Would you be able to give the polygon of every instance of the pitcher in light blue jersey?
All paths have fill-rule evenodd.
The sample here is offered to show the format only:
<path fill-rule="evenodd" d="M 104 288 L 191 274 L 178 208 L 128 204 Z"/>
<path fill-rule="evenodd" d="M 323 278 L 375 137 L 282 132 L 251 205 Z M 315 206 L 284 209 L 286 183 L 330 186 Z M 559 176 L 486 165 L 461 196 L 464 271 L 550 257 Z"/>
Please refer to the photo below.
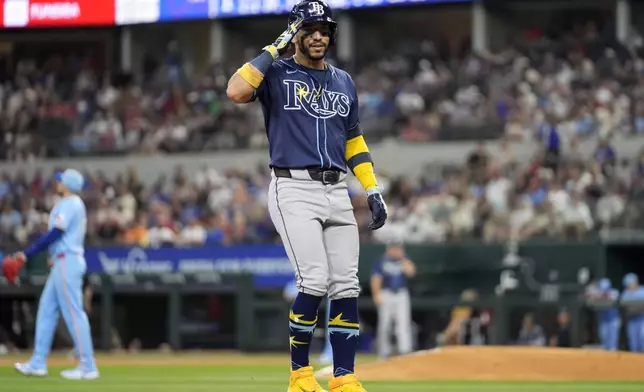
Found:
<path fill-rule="evenodd" d="M 52 264 L 51 270 L 40 299 L 37 316 L 34 353 L 28 362 L 15 364 L 15 369 L 22 374 L 30 376 L 47 376 L 47 357 L 50 352 L 54 334 L 61 312 L 74 343 L 80 360 L 79 366 L 74 369 L 62 371 L 61 376 L 66 379 L 95 379 L 99 377 L 93 353 L 93 345 L 88 318 L 84 310 L 82 288 L 86 265 L 84 257 L 84 242 L 87 221 L 85 205 L 78 193 L 82 190 L 84 183 L 83 177 L 77 170 L 69 169 L 56 176 L 56 193 L 62 198 L 51 211 L 48 224 L 48 233 L 22 253 L 17 254 L 16 258 L 28 261 L 42 251 L 47 250 Z"/>

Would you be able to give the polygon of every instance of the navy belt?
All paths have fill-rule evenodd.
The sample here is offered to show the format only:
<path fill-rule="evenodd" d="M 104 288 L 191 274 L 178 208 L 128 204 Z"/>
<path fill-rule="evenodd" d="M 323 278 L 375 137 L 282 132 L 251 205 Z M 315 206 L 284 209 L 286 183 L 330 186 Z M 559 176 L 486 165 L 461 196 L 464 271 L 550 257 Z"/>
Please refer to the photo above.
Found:
<path fill-rule="evenodd" d="M 307 170 L 312 180 L 321 182 L 326 185 L 327 184 L 335 184 L 339 182 L 341 177 L 342 172 L 337 170 L 325 169 L 314 169 L 311 168 L 302 170 Z M 273 170 L 276 177 L 288 178 L 292 178 L 292 175 L 290 169 L 273 167 Z"/>

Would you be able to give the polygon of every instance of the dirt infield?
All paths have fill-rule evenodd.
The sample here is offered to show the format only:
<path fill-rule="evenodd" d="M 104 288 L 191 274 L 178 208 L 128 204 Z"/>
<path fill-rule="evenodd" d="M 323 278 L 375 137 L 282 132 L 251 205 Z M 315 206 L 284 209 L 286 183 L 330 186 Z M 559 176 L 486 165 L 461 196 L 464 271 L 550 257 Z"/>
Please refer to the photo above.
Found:
<path fill-rule="evenodd" d="M 574 349 L 500 347 L 454 347 L 422 352 L 385 361 L 369 363 L 357 367 L 356 372 L 361 379 L 374 381 L 395 380 L 463 380 L 510 381 L 514 380 L 541 381 L 644 381 L 644 355 L 621 352 L 612 353 L 594 350 Z"/>
<path fill-rule="evenodd" d="M 527 381 L 644 381 L 644 355 L 624 352 L 611 353 L 594 350 L 510 347 L 451 347 L 442 349 L 422 352 L 385 361 L 374 362 L 367 357 L 362 359 L 356 370 L 360 378 L 366 381 L 432 381 L 436 380 Z M 189 351 L 177 353 L 152 352 L 101 354 L 96 358 L 100 367 L 123 366 L 247 366 L 255 367 L 274 366 L 288 366 L 288 356 L 284 354 L 246 354 L 224 351 Z M 64 355 L 53 355 L 48 362 L 52 366 L 69 366 L 76 361 Z M 0 357 L 0 366 L 11 366 L 14 362 L 25 360 L 29 357 L 27 354 Z"/>

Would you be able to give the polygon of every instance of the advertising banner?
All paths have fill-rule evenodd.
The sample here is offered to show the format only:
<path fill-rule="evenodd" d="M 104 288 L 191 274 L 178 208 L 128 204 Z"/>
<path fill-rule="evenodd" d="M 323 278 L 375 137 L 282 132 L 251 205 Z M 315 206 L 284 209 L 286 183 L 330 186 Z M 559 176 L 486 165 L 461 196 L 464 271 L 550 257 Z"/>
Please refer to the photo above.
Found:
<path fill-rule="evenodd" d="M 86 250 L 87 273 L 92 273 L 113 275 L 128 274 L 151 274 L 155 275 L 179 273 L 186 274 L 234 274 L 249 273 L 253 275 L 255 285 L 259 287 L 281 288 L 294 279 L 294 274 L 290 263 L 282 246 L 272 245 L 251 245 L 247 246 L 215 247 L 181 248 L 143 248 L 135 247 L 91 248 Z"/>
<path fill-rule="evenodd" d="M 3 25 L 7 28 L 40 27 L 62 27 L 114 25 L 115 7 L 114 0 L 4 0 L 2 14 Z"/>
<path fill-rule="evenodd" d="M 164 21 L 188 20 L 195 19 L 208 19 L 208 14 L 209 0 L 159 0 L 159 20 Z"/>
<path fill-rule="evenodd" d="M 147 23 L 153 23 L 159 21 L 160 3 L 159 5 L 160 0 L 113 0 L 115 3 L 115 23 L 118 25 L 138 24 Z"/>

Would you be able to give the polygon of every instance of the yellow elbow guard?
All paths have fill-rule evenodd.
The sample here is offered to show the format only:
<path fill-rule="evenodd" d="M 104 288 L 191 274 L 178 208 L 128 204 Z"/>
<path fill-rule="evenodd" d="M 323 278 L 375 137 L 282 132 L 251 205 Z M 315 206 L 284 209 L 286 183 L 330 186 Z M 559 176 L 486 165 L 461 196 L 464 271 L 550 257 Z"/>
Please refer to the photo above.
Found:
<path fill-rule="evenodd" d="M 254 88 L 256 89 L 260 86 L 265 76 L 255 69 L 248 63 L 247 63 L 237 70 L 237 74 Z"/>

